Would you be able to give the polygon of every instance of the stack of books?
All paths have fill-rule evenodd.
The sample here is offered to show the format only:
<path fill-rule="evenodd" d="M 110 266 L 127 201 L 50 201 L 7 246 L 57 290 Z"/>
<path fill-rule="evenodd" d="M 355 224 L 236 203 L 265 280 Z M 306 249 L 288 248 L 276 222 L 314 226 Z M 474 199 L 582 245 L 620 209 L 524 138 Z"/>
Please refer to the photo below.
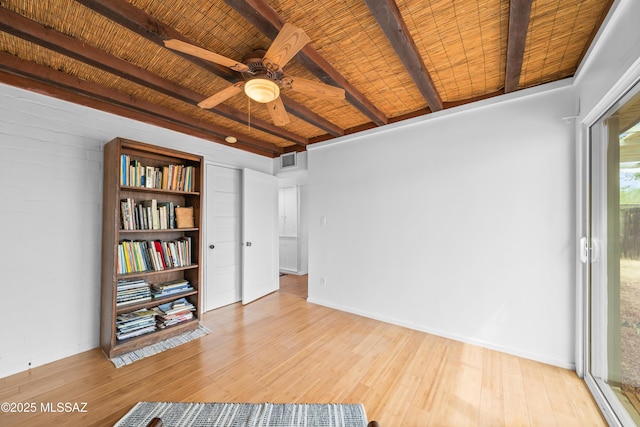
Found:
<path fill-rule="evenodd" d="M 150 285 L 146 280 L 140 279 L 138 280 L 120 280 L 117 282 L 116 301 L 116 305 L 119 306 L 147 301 L 151 300 L 151 292 Z"/>
<path fill-rule="evenodd" d="M 118 315 L 116 323 L 117 329 L 116 336 L 118 340 L 123 340 L 152 332 L 156 330 L 156 322 L 155 318 L 156 312 L 149 309 L 141 309 L 135 311 Z"/>
<path fill-rule="evenodd" d="M 184 292 L 193 290 L 194 289 L 187 280 L 183 279 L 179 279 L 172 281 L 161 283 L 151 285 L 151 294 L 154 299 L 160 298 Z"/>
<path fill-rule="evenodd" d="M 161 329 L 170 326 L 193 319 L 193 311 L 195 311 L 195 307 L 185 298 L 181 298 L 172 302 L 158 306 L 153 309 L 155 311 L 157 319 L 157 327 Z"/>

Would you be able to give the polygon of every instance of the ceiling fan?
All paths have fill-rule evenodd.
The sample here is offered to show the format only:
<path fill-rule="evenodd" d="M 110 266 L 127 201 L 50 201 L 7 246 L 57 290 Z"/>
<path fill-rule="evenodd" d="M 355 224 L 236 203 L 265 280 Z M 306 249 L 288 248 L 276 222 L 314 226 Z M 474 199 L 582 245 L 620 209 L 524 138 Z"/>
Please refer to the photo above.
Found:
<path fill-rule="evenodd" d="M 250 98 L 258 102 L 267 104 L 268 110 L 274 123 L 280 127 L 289 123 L 289 118 L 280 96 L 280 89 L 289 89 L 309 95 L 332 100 L 340 100 L 345 98 L 345 91 L 340 88 L 285 74 L 282 69 L 310 40 L 303 30 L 287 23 L 283 27 L 267 51 L 259 50 L 250 53 L 240 62 L 234 60 L 210 51 L 176 39 L 169 39 L 164 41 L 165 47 L 184 53 L 204 59 L 229 68 L 241 73 L 245 81 L 236 83 L 197 104 L 202 108 L 212 108 L 244 90 L 245 94 Z"/>

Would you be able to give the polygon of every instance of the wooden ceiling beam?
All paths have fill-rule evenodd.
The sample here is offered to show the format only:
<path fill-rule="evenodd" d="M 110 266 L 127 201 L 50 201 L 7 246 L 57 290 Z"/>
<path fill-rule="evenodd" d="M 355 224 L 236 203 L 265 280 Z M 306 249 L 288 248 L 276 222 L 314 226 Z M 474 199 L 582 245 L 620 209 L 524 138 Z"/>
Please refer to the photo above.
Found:
<path fill-rule="evenodd" d="M 324 83 L 335 86 L 342 87 L 345 91 L 347 101 L 369 118 L 378 126 L 388 124 L 388 119 L 383 113 L 343 76 L 308 43 L 294 58 Z M 277 36 L 285 22 L 283 18 L 263 0 L 225 0 L 225 2 L 255 27 L 272 40 Z"/>
<path fill-rule="evenodd" d="M 340 127 L 326 120 L 311 110 L 304 108 L 299 108 L 300 104 L 292 99 L 284 96 L 281 93 L 280 97 L 288 111 L 307 122 L 327 132 L 331 135 L 335 137 L 344 135 L 345 131 Z"/>
<path fill-rule="evenodd" d="M 75 0 L 79 3 L 118 24 L 136 33 L 150 41 L 164 47 L 164 39 L 177 39 L 193 45 L 199 46 L 195 41 L 189 39 L 173 28 L 168 26 L 149 14 L 124 0 Z M 281 98 L 288 111 L 311 124 L 336 136 L 344 134 L 342 129 L 300 104 L 281 94 Z M 226 67 L 186 54 L 172 50 L 172 52 L 232 83 L 243 81 L 241 75 Z"/>
<path fill-rule="evenodd" d="M 509 22 L 505 79 L 505 85 L 504 92 L 508 93 L 519 89 L 519 83 L 524 57 L 524 53 L 531 11 L 532 0 L 510 0 Z"/>
<path fill-rule="evenodd" d="M 207 97 L 180 85 L 94 47 L 86 44 L 79 40 L 42 25 L 7 9 L 0 7 L 0 29 L 6 32 L 87 64 L 106 71 L 189 104 L 195 105 Z M 263 120 L 252 118 L 251 122 L 254 127 L 263 131 L 304 146 L 308 143 L 306 138 L 283 129 Z M 224 105 L 220 105 L 209 110 L 229 119 L 245 124 L 249 123 L 249 119 L 247 114 Z"/>
<path fill-rule="evenodd" d="M 443 109 L 443 102 L 439 94 L 405 22 L 394 0 L 365 0 L 365 2 L 392 46 L 417 87 L 426 101 L 431 111 L 439 111 Z"/>
<path fill-rule="evenodd" d="M 42 94 L 107 112 L 205 139 L 228 146 L 224 141 L 225 136 L 231 134 L 228 129 L 205 121 L 199 120 L 171 109 L 134 98 L 128 95 L 33 62 L 21 59 L 0 51 L 0 81 L 15 86 Z M 246 136 L 238 136 L 238 142 L 234 147 L 272 158 L 284 153 L 284 149 L 258 139 Z"/>

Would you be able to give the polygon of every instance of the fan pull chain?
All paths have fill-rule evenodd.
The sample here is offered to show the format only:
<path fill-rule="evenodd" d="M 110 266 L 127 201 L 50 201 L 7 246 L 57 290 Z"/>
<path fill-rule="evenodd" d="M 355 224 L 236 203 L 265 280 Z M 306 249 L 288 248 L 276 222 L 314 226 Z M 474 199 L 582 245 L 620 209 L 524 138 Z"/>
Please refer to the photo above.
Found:
<path fill-rule="evenodd" d="M 251 131 L 251 98 L 247 96 L 248 104 L 248 128 L 249 134 Z"/>

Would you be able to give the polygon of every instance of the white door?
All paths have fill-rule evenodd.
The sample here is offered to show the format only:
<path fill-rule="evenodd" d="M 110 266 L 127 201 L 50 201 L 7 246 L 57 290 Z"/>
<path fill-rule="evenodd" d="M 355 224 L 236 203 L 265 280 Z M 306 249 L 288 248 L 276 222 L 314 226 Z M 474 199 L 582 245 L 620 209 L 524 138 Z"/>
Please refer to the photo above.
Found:
<path fill-rule="evenodd" d="M 242 303 L 246 304 L 279 289 L 278 251 L 278 195 L 277 178 L 271 175 L 247 169 L 243 169 L 242 211 L 243 215 L 242 228 L 243 239 L 242 254 Z"/>
<path fill-rule="evenodd" d="M 204 293 L 204 312 L 240 301 L 241 297 L 241 181 L 241 170 L 210 164 L 206 164 L 206 231 L 205 246 L 206 260 L 205 271 L 206 277 Z"/>

